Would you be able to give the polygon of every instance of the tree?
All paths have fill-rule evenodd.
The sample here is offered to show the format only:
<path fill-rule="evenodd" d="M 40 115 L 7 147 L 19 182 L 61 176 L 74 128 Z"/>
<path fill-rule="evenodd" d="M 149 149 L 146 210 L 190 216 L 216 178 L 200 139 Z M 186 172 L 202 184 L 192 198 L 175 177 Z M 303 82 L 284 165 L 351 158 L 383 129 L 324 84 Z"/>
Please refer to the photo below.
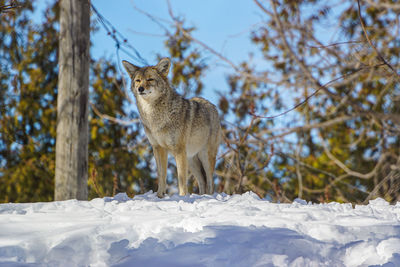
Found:
<path fill-rule="evenodd" d="M 394 30 L 399 12 L 392 6 L 380 6 L 371 1 L 364 2 L 359 14 L 357 2 L 348 3 L 338 1 L 335 11 L 323 1 L 271 1 L 267 2 L 254 0 L 264 15 L 262 25 L 252 31 L 252 40 L 259 48 L 270 67 L 261 71 L 252 69 L 244 62 L 240 67 L 241 73 L 232 75 L 229 79 L 233 96 L 226 103 L 237 103 L 230 108 L 242 122 L 237 121 L 241 128 L 249 132 L 244 151 L 240 151 L 243 174 L 235 174 L 247 178 L 244 186 L 249 189 L 254 188 L 262 194 L 268 194 L 277 200 L 286 201 L 299 197 L 314 201 L 339 201 L 363 203 L 374 197 L 380 196 L 395 203 L 400 198 L 398 178 L 400 174 L 399 123 L 398 96 L 400 92 L 398 76 L 382 59 L 382 55 L 395 69 L 399 68 L 399 48 L 395 45 L 399 40 L 399 36 Z M 327 39 L 331 37 L 320 31 L 326 23 L 338 25 L 340 34 L 331 38 L 335 41 L 328 43 Z M 262 168 L 262 158 L 268 158 L 268 148 L 272 144 L 275 148 L 274 157 L 268 168 L 254 173 L 254 169 Z M 298 108 L 290 114 L 286 114 L 282 126 L 282 116 L 269 118 L 272 109 L 284 111 L 298 104 Z M 283 99 L 283 95 L 294 96 L 295 102 L 288 105 Z M 361 16 L 365 15 L 367 34 L 362 29 Z M 368 43 L 366 37 L 373 39 L 379 52 Z M 255 113 L 260 116 L 265 114 L 267 118 L 257 117 L 250 109 L 253 104 L 256 108 Z M 312 6 L 312 12 L 304 12 Z M 230 137 L 233 143 L 238 139 Z M 275 126 L 280 119 L 279 127 Z"/>
<path fill-rule="evenodd" d="M 0 31 L 0 76 L 0 107 L 1 111 L 0 122 L 0 202 L 10 202 L 49 201 L 53 199 L 54 179 L 54 165 L 55 161 L 53 147 L 55 143 L 56 113 L 57 58 L 58 34 L 57 28 L 58 16 L 58 9 L 53 5 L 48 8 L 43 15 L 44 23 L 39 26 L 31 23 L 31 18 L 34 7 L 31 1 L 18 1 L 20 6 L 0 15 L 1 26 Z"/>
<path fill-rule="evenodd" d="M 90 58 L 89 52 L 90 42 L 90 0 L 60 0 L 60 27 L 59 72 L 57 106 L 57 128 L 56 151 L 55 188 L 55 200 L 63 200 L 73 198 L 86 200 L 88 196 L 87 188 L 88 166 L 88 143 L 89 139 L 88 118 L 89 68 Z"/>

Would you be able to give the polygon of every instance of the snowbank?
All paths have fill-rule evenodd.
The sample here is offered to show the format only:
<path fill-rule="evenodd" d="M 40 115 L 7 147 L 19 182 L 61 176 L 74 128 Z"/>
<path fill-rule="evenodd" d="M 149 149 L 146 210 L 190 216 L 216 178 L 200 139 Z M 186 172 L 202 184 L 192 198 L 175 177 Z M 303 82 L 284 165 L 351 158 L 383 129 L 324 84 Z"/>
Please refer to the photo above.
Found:
<path fill-rule="evenodd" d="M 0 204 L 0 266 L 367 266 L 371 265 L 400 266 L 400 202 L 395 205 L 390 205 L 382 199 L 371 201 L 369 205 L 352 207 L 352 204 L 311 204 L 299 199 L 290 204 L 274 204 L 259 198 L 251 192 L 240 195 L 215 194 L 214 196 L 203 196 L 193 195 L 185 197 L 175 196 L 159 199 L 153 192 L 131 198 L 122 193 L 113 198 L 95 199 L 91 201 L 78 201 L 74 200 L 58 202 L 19 204 Z"/>

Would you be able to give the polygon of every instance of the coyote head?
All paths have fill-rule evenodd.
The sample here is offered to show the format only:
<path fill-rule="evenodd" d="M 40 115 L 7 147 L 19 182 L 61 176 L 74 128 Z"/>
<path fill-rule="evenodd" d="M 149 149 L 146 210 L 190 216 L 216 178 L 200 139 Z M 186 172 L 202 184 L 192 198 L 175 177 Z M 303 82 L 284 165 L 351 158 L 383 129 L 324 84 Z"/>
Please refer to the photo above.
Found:
<path fill-rule="evenodd" d="M 139 67 L 132 64 L 126 61 L 122 61 L 124 67 L 128 73 L 131 79 L 131 88 L 136 98 L 142 98 L 147 101 L 155 100 L 164 94 L 169 87 L 167 77 L 170 67 L 171 63 L 169 58 L 162 58 L 157 65 L 153 66 Z"/>

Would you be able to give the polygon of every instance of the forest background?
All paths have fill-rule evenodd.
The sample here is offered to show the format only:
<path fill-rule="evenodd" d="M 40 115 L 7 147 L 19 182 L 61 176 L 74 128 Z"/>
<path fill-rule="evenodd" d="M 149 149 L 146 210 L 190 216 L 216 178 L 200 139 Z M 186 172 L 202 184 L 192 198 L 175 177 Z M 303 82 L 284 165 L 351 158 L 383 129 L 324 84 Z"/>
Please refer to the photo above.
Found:
<path fill-rule="evenodd" d="M 90 78 L 89 198 L 108 196 L 122 191 L 132 195 L 156 189 L 156 172 L 151 150 L 138 119 L 134 100 L 120 66 L 120 59 L 126 59 L 138 65 L 154 64 L 159 57 L 168 56 L 174 61 L 170 77 L 172 85 L 185 96 L 201 95 L 212 100 L 219 108 L 225 138 L 218 156 L 216 175 L 216 191 L 230 194 L 251 191 L 272 201 L 287 202 L 299 197 L 314 202 L 332 201 L 362 203 L 379 196 L 391 202 L 400 201 L 400 88 L 399 84 L 400 26 L 400 4 L 390 0 L 340 1 L 268 1 L 254 0 L 247 3 L 252 6 L 254 24 L 233 31 L 247 38 L 249 45 L 232 52 L 214 47 L 196 34 L 196 26 L 190 18 L 175 11 L 175 1 L 162 3 L 166 17 L 159 17 L 154 10 L 132 6 L 132 11 L 144 17 L 159 29 L 155 32 L 143 32 L 141 26 L 124 20 L 136 37 L 127 39 L 123 33 L 96 8 L 96 1 L 92 1 L 92 33 L 102 34 L 113 42 L 114 49 L 107 56 L 92 56 Z M 52 201 L 54 194 L 57 80 L 59 13 L 57 1 L 0 1 L 1 12 L 0 45 L 0 202 L 21 202 Z M 158 53 L 144 56 L 135 44 L 147 40 L 144 35 L 155 35 L 158 39 L 145 42 L 145 46 L 165 47 Z M 170 159 L 168 179 L 171 194 L 176 187 L 174 161 Z M 217 9 L 213 8 L 209 15 L 229 12 L 235 2 L 226 2 Z M 219 83 L 224 82 L 224 91 L 205 82 L 217 74 Z M 221 32 L 221 38 L 228 44 L 235 41 L 235 37 Z M 240 16 L 225 16 L 221 19 L 241 22 Z M 9 3 L 15 4 L 15 8 L 4 10 Z M 191 180 L 191 187 L 196 192 L 196 184 Z M 102 45 L 92 40 L 94 48 Z M 118 14 L 118 5 L 111 8 Z"/>

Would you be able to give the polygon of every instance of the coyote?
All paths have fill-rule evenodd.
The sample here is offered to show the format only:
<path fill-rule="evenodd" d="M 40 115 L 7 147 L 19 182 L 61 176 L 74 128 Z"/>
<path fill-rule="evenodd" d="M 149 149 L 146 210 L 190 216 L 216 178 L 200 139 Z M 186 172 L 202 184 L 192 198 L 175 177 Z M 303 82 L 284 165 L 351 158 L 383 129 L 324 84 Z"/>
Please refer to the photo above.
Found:
<path fill-rule="evenodd" d="M 176 161 L 178 178 L 179 196 L 188 194 L 187 184 L 188 170 L 196 178 L 200 194 L 212 194 L 214 190 L 213 176 L 218 148 L 221 137 L 220 121 L 216 107 L 208 101 L 199 97 L 185 99 L 174 90 L 170 85 L 167 77 L 171 63 L 169 58 L 162 58 L 156 66 L 138 67 L 126 61 L 122 62 L 131 79 L 131 88 L 135 96 L 141 120 L 148 139 L 153 149 L 157 167 L 158 179 L 158 197 L 163 197 L 166 192 L 167 159 L 168 153 L 172 154 Z"/>

